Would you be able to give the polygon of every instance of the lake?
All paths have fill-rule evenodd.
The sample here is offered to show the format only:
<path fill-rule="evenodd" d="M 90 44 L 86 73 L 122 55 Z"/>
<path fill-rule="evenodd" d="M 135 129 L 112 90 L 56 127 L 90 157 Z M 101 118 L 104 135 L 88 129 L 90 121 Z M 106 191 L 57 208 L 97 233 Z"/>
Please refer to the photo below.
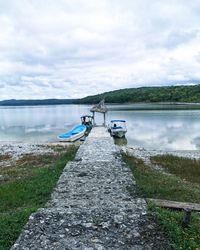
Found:
<path fill-rule="evenodd" d="M 107 121 L 107 125 L 110 119 L 125 119 L 127 122 L 127 127 L 128 131 L 126 135 L 128 146 L 143 147 L 149 149 L 174 150 L 200 150 L 200 105 L 194 104 L 189 105 L 183 104 L 174 105 L 170 104 L 131 104 L 129 105 L 108 105 Z M 80 116 L 91 113 L 89 111 L 92 106 L 86 105 L 57 105 L 53 106 L 33 106 L 11 107 L 0 107 L 0 143 L 15 142 L 28 142 L 32 143 L 49 142 L 57 141 L 57 135 L 68 130 L 78 123 L 80 123 Z M 103 115 L 98 114 L 96 118 L 97 123 L 100 124 L 103 122 Z"/>

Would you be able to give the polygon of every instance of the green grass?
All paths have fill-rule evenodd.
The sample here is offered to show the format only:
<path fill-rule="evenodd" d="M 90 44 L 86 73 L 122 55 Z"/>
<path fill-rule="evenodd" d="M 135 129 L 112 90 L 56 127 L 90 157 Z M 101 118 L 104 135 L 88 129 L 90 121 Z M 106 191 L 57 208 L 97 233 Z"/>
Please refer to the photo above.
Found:
<path fill-rule="evenodd" d="M 152 157 L 151 158 L 151 162 L 154 164 L 158 164 L 169 172 L 176 175 L 185 180 L 191 182 L 195 183 L 200 184 L 200 160 L 191 159 L 180 157 L 175 156 L 171 155 L 160 155 Z"/>
<path fill-rule="evenodd" d="M 187 228 L 183 229 L 181 225 L 183 216 L 183 212 L 171 211 L 173 210 L 156 208 L 154 210 L 156 213 L 162 229 L 163 231 L 167 232 L 168 236 L 170 239 L 170 244 L 172 245 L 173 249 L 195 250 L 200 249 L 200 218 L 198 214 L 192 212 L 191 221 Z"/>
<path fill-rule="evenodd" d="M 10 248 L 15 242 L 23 227 L 26 223 L 31 213 L 35 212 L 37 208 L 38 207 L 34 207 L 30 208 L 22 208 L 18 211 L 6 213 L 4 214 L 0 214 L 0 248 L 1 250 L 5 250 L 10 249 Z"/>
<path fill-rule="evenodd" d="M 173 175 L 167 175 L 157 171 L 148 166 L 141 160 L 137 158 L 125 155 L 123 155 L 123 159 L 129 166 L 133 173 L 136 180 L 138 189 L 137 192 L 140 197 L 149 198 L 154 198 L 172 200 L 186 202 L 193 202 L 200 203 L 200 189 L 196 183 L 184 182 L 185 177 Z M 183 216 L 182 212 L 176 212 L 173 210 L 161 209 L 156 208 L 149 203 L 149 208 L 154 211 L 158 218 L 161 226 L 164 232 L 167 233 L 169 240 L 169 244 L 172 245 L 173 249 L 186 249 L 184 250 L 193 249 L 200 249 L 200 221 L 199 214 L 192 213 L 192 220 L 188 228 L 182 229 L 181 223 Z M 163 166 L 165 163 L 163 157 L 159 164 Z M 177 162 L 172 160 L 170 164 L 176 166 Z M 194 175 L 196 174 L 194 171 Z"/>
<path fill-rule="evenodd" d="M 134 157 L 124 156 L 124 159 L 128 164 L 133 172 L 138 184 L 138 192 L 140 196 L 147 198 L 156 198 L 187 202 L 193 202 L 200 203 L 200 188 L 194 184 L 185 182 L 179 177 L 174 175 L 166 175 L 153 169 L 148 166 L 141 160 Z"/>
<path fill-rule="evenodd" d="M 43 207 L 50 197 L 52 190 L 61 174 L 66 162 L 73 159 L 77 148 L 73 147 L 67 148 L 65 153 L 61 152 L 57 154 L 33 157 L 26 156 L 26 162 L 21 158 L 21 163 L 17 162 L 15 167 L 11 168 L 7 171 L 8 179 L 0 185 L 0 250 L 4 250 L 9 249 L 13 245 L 31 213 L 35 211 L 40 207 Z M 3 168 L 1 172 L 5 173 L 5 168 Z"/>

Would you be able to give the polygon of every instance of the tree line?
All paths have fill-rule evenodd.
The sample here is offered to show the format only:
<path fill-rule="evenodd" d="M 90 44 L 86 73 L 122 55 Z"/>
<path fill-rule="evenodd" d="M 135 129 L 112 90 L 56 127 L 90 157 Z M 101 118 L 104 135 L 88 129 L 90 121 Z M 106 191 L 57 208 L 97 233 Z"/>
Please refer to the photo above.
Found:
<path fill-rule="evenodd" d="M 34 100 L 10 100 L 0 101 L 0 106 L 8 106 L 15 105 L 13 106 L 34 105 L 46 105 L 69 104 L 95 104 L 104 99 L 106 103 L 126 103 L 149 102 L 185 102 L 200 103 L 200 84 L 196 85 L 190 86 L 178 86 L 156 87 L 147 87 L 133 88 L 121 89 L 91 96 L 89 96 L 79 99 L 56 99 Z"/>
<path fill-rule="evenodd" d="M 196 102 L 200 103 L 200 84 L 192 86 L 179 86 L 157 87 L 148 87 L 134 88 L 122 89 L 108 92 L 101 94 L 90 96 L 80 99 L 80 103 L 91 104 L 96 103 L 103 99 L 104 99 L 106 103 L 126 103 L 149 102 L 191 102 L 195 103 Z"/>

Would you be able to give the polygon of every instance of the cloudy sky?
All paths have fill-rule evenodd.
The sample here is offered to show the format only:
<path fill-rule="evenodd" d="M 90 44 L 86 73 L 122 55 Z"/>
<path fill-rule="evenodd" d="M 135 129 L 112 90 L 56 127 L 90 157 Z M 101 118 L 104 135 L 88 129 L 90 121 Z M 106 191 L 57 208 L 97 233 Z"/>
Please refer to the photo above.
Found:
<path fill-rule="evenodd" d="M 15 99 L 76 98 L 121 88 L 147 86 L 173 85 L 200 82 L 200 0 L 194 0 L 106 0 L 19 0 L 0 0 L 0 100 L 15 98 Z"/>

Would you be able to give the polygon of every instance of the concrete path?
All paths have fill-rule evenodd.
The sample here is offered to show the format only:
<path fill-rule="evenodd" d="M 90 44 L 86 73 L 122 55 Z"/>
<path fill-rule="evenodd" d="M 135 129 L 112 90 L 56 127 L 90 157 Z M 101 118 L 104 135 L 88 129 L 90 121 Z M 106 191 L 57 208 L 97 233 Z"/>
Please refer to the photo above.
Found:
<path fill-rule="evenodd" d="M 52 250 L 58 249 L 89 250 L 97 249 L 98 250 L 111 249 L 115 250 L 120 249 L 168 249 L 163 248 L 159 237 L 156 233 L 154 224 L 150 224 L 146 215 L 147 211 L 145 200 L 137 197 L 135 190 L 135 182 L 130 171 L 122 161 L 119 153 L 106 129 L 102 127 L 94 127 L 84 144 L 80 146 L 74 161 L 67 164 L 62 174 L 52 195 L 51 199 L 46 208 L 39 209 L 36 213 L 31 216 L 24 230 L 11 250 L 45 249 Z"/>

